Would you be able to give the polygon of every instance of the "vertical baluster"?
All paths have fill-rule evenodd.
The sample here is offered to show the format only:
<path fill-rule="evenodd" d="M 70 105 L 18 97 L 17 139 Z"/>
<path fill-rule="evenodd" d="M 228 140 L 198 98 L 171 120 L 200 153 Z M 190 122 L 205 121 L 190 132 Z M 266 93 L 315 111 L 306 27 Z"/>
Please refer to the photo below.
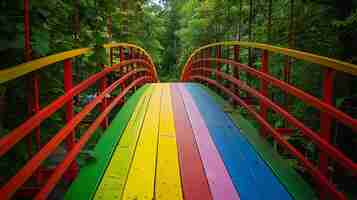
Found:
<path fill-rule="evenodd" d="M 212 55 L 212 49 L 210 46 L 208 49 L 209 53 L 209 56 L 211 59 Z M 210 78 L 214 78 L 214 73 L 215 72 L 211 71 Z M 212 69 L 212 63 L 213 62 L 209 61 L 209 68 Z"/>
<path fill-rule="evenodd" d="M 120 47 L 120 62 L 123 62 L 125 59 L 125 48 L 124 47 Z M 121 70 L 121 75 L 125 74 L 124 67 L 121 67 L 120 72 Z"/>
<path fill-rule="evenodd" d="M 260 71 L 267 74 L 268 72 L 269 74 L 268 63 L 268 56 L 269 58 L 268 52 L 267 50 L 263 50 L 261 60 L 262 58 L 262 65 Z M 268 120 L 267 118 L 268 108 L 266 104 L 262 101 L 260 101 L 260 113 L 263 118 L 267 121 Z M 261 82 L 261 88 L 260 90 L 261 94 L 262 94 L 267 97 L 268 95 L 268 82 L 261 79 L 260 84 Z M 262 128 L 260 129 L 262 135 L 265 136 L 267 136 L 267 132 Z"/>
<path fill-rule="evenodd" d="M 326 104 L 333 105 L 333 101 L 334 79 L 335 70 L 328 68 L 326 68 L 324 72 L 323 89 L 323 94 L 322 101 L 326 103 Z M 331 116 L 324 112 L 320 112 L 320 135 L 326 142 L 330 143 L 331 141 L 331 136 L 332 120 Z M 328 155 L 323 152 L 319 152 L 319 168 L 322 173 L 323 174 L 328 177 L 329 177 L 328 168 L 328 161 L 329 163 Z M 324 188 L 320 188 L 320 199 L 326 199 L 326 192 Z"/>
<path fill-rule="evenodd" d="M 72 61 L 69 59 L 64 61 L 64 89 L 66 93 L 70 90 L 71 90 L 73 86 L 72 67 Z M 73 109 L 73 97 L 71 100 L 66 103 L 65 112 L 66 110 L 66 121 L 67 123 L 72 120 L 74 112 Z M 74 179 L 77 174 L 78 168 L 76 162 L 73 162 L 66 173 L 65 177 L 70 180 L 70 181 Z M 68 152 L 72 149 L 75 144 L 75 133 L 74 131 L 69 135 L 67 136 L 66 141 L 66 147 Z"/>
<path fill-rule="evenodd" d="M 103 93 L 107 87 L 107 77 L 105 76 L 101 79 L 100 84 L 100 93 Z M 103 99 L 100 107 L 100 111 L 103 112 L 106 108 L 108 103 L 108 99 L 110 95 L 110 94 L 106 95 L 105 95 L 104 99 Z M 101 124 L 102 129 L 106 129 L 108 126 L 108 117 L 105 117 L 102 123 Z M 103 68 L 104 70 L 104 65 Z"/>
<path fill-rule="evenodd" d="M 234 61 L 238 62 L 239 64 L 240 60 L 240 47 L 239 45 L 235 45 L 234 48 Z M 233 74 L 235 78 L 239 80 L 240 78 L 239 69 L 236 67 L 234 67 L 233 70 Z M 237 86 L 235 92 L 236 92 L 238 96 L 240 96 L 239 91 Z"/>
<path fill-rule="evenodd" d="M 220 59 L 222 54 L 221 50 L 221 46 L 220 45 L 216 47 L 216 58 L 219 59 Z M 220 62 L 217 61 L 216 64 L 216 69 L 219 73 L 221 70 L 221 66 Z M 221 79 L 219 75 L 216 74 L 216 79 L 218 83 L 219 83 Z"/>
<path fill-rule="evenodd" d="M 113 48 L 110 48 L 109 53 L 110 54 L 109 57 L 110 61 L 109 59 L 110 65 L 111 66 L 113 66 Z"/>

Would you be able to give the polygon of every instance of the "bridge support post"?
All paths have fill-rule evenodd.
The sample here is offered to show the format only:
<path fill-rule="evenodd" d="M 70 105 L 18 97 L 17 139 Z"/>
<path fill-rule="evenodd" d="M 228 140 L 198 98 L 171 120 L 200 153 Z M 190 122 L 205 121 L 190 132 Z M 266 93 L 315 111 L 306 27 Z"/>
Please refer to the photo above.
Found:
<path fill-rule="evenodd" d="M 266 74 L 267 74 L 269 70 L 268 67 L 268 59 L 269 55 L 267 50 L 263 50 L 261 60 L 262 65 L 261 66 L 260 71 Z M 260 115 L 265 119 L 263 120 L 267 121 L 268 108 L 266 104 L 262 101 L 260 101 Z M 261 79 L 260 81 L 261 85 L 260 90 L 261 94 L 265 96 L 268 96 L 268 82 Z M 260 130 L 261 134 L 265 137 L 267 136 L 267 133 L 265 129 L 261 127 Z"/>
<path fill-rule="evenodd" d="M 109 57 L 110 66 L 113 66 L 113 48 L 110 48 L 109 53 L 110 54 Z"/>
<path fill-rule="evenodd" d="M 328 68 L 326 68 L 324 72 L 323 89 L 323 96 L 322 98 L 323 102 L 327 103 L 328 104 L 333 105 L 333 98 L 334 78 L 335 70 Z M 320 112 L 320 134 L 321 138 L 325 140 L 326 142 L 330 143 L 331 139 L 332 120 L 331 116 L 324 112 Z M 319 155 L 319 168 L 322 173 L 323 174 L 327 177 L 329 177 L 328 167 L 329 165 L 329 161 L 328 156 L 326 153 L 320 152 Z M 325 189 L 321 187 L 320 190 L 320 199 L 326 199 L 326 191 Z"/>
<path fill-rule="evenodd" d="M 221 50 L 221 46 L 220 45 L 216 47 L 216 58 L 220 59 L 222 54 Z M 217 60 L 216 64 L 216 68 L 218 72 L 219 71 L 220 73 L 221 69 L 221 65 Z M 221 79 L 219 75 L 216 74 L 216 78 L 217 82 L 220 82 Z"/>
<path fill-rule="evenodd" d="M 100 82 L 100 93 L 104 92 L 104 91 L 107 87 L 107 77 L 103 77 Z M 109 96 L 106 95 L 101 104 L 100 111 L 101 109 L 101 113 L 102 112 L 106 109 Z M 106 129 L 108 126 L 108 117 L 107 118 L 106 116 L 101 124 L 102 129 Z"/>
<path fill-rule="evenodd" d="M 217 46 L 216 47 L 216 58 L 220 59 L 222 55 L 221 48 L 221 46 L 219 45 Z M 221 66 L 220 62 L 217 61 L 216 64 L 216 70 L 219 72 L 221 72 Z M 221 83 L 221 77 L 217 74 L 215 74 L 217 82 L 220 83 Z M 217 90 L 218 94 L 219 94 L 222 92 L 219 90 Z"/>
<path fill-rule="evenodd" d="M 125 59 L 125 51 L 124 53 L 125 49 L 122 47 L 120 47 L 120 62 L 123 62 Z M 120 70 L 122 72 L 119 74 L 123 75 L 125 73 L 124 68 L 123 66 Z"/>
<path fill-rule="evenodd" d="M 234 54 L 233 53 L 234 59 L 234 61 L 238 62 L 239 64 L 240 60 L 240 47 L 239 45 L 235 45 L 233 48 Z M 233 74 L 234 78 L 235 78 L 239 80 L 240 78 L 239 69 L 237 67 L 233 67 Z M 240 97 L 240 93 L 239 88 L 234 86 L 234 84 L 231 85 L 234 87 L 232 91 L 237 94 L 238 97 Z M 236 107 L 237 105 L 237 104 L 234 100 L 233 102 L 233 106 Z"/>
<path fill-rule="evenodd" d="M 65 92 L 67 92 L 72 89 L 73 85 L 72 70 L 72 61 L 69 59 L 64 61 L 64 88 Z M 72 181 L 76 176 L 78 171 L 78 167 L 76 162 L 74 161 L 69 168 L 65 175 L 65 177 L 68 181 Z M 74 112 L 73 109 L 73 97 L 66 105 L 65 109 L 66 113 L 66 122 L 68 122 L 72 120 Z M 74 147 L 75 143 L 75 132 L 72 132 L 71 134 L 67 136 L 66 143 L 66 148 L 68 152 Z"/>
<path fill-rule="evenodd" d="M 212 56 L 212 48 L 210 47 L 208 49 L 208 53 L 210 59 Z M 214 73 L 212 70 L 209 76 L 211 76 L 208 78 L 213 78 L 214 77 Z M 212 67 L 212 63 L 210 60 L 208 64 L 210 69 L 214 68 Z"/>

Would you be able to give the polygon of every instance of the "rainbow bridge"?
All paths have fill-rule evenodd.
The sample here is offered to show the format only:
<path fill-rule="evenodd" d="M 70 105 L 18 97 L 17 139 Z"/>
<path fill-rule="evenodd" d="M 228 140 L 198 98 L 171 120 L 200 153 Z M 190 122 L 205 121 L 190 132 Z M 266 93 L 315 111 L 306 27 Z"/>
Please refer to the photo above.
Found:
<path fill-rule="evenodd" d="M 345 193 L 337 188 L 328 172 L 329 162 L 334 162 L 336 166 L 356 177 L 357 165 L 337 147 L 331 143 L 331 126 L 336 121 L 357 132 L 357 120 L 332 105 L 334 75 L 336 71 L 357 76 L 357 66 L 348 63 L 304 52 L 256 43 L 234 41 L 211 44 L 197 49 L 188 59 L 181 76 L 181 83 L 160 83 L 153 60 L 144 49 L 132 44 L 120 43 L 104 45 L 108 56 L 109 64 L 80 83 L 73 84 L 73 59 L 93 53 L 91 48 L 72 50 L 31 61 L 0 71 L 0 85 L 23 76 L 28 76 L 31 84 L 29 103 L 31 114 L 22 124 L 0 138 L 0 157 L 4 156 L 22 140 L 28 140 L 29 146 L 36 146 L 35 150 L 29 148 L 30 159 L 14 174 L 0 186 L 0 199 L 32 198 L 37 199 L 84 199 L 176 200 L 227 200 L 296 199 L 300 200 L 317 199 L 348 199 Z M 282 80 L 269 73 L 269 57 L 274 53 L 322 66 L 324 72 L 322 98 L 318 98 L 298 88 L 286 80 Z M 275 102 L 268 93 L 273 88 L 278 89 L 282 94 L 291 96 L 320 111 L 320 131 L 313 130 L 290 113 L 288 108 Z M 56 67 L 63 62 L 64 94 L 47 105 L 40 106 L 38 70 L 45 70 L 50 67 Z M 65 109 L 65 125 L 45 142 L 41 135 L 40 125 L 62 108 Z M 297 133 L 312 143 L 319 151 L 319 163 L 312 161 L 285 138 L 292 133 Z M 98 94 L 79 111 L 74 110 L 74 98 L 90 87 L 97 87 Z M 258 67 L 254 68 L 241 62 L 241 48 L 256 49 L 261 57 Z M 269 140 L 296 160 L 311 180 L 304 178 L 278 153 Z M 66 147 L 65 157 L 54 167 L 48 169 L 44 164 L 61 145 Z M 85 165 L 80 165 L 77 160 L 93 136 L 98 139 Z M 90 123 L 84 133 L 76 135 L 76 129 L 94 109 L 100 113 Z M 273 112 L 287 122 L 287 128 L 276 128 L 267 120 L 269 112 Z M 260 87 L 254 88 L 246 78 L 260 82 Z M 97 129 L 103 129 L 103 133 L 98 135 Z M 29 139 L 31 135 L 35 137 L 35 142 Z M 65 181 L 68 186 L 62 186 Z"/>

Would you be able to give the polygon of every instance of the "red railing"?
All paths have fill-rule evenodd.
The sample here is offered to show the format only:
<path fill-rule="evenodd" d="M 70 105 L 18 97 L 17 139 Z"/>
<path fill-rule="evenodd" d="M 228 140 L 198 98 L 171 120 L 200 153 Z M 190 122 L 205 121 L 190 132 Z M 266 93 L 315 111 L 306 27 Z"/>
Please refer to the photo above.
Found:
<path fill-rule="evenodd" d="M 182 81 L 198 81 L 214 87 L 247 110 L 257 121 L 261 127 L 261 136 L 265 137 L 270 134 L 279 144 L 297 158 L 310 174 L 317 185 L 319 189 L 320 199 L 346 199 L 345 195 L 336 189 L 329 176 L 328 168 L 330 159 L 334 161 L 355 177 L 357 176 L 357 164 L 344 154 L 338 148 L 331 144 L 332 124 L 334 120 L 349 127 L 356 133 L 357 131 L 357 119 L 353 118 L 335 107 L 332 102 L 335 70 L 357 76 L 357 66 L 351 64 L 320 56 L 299 51 L 255 43 L 234 41 L 211 44 L 197 49 L 189 58 L 185 66 L 181 76 Z M 269 53 L 275 53 L 301 60 L 306 61 L 323 66 L 324 74 L 322 100 L 292 85 L 288 82 L 280 80 L 269 73 Z M 289 112 L 288 107 L 282 106 L 270 99 L 269 94 L 269 86 L 273 86 L 280 89 L 287 95 L 293 96 L 316 109 L 320 112 L 320 128 L 319 133 L 308 127 Z M 285 139 L 281 130 L 285 130 L 290 133 L 297 128 L 298 132 L 315 144 L 319 151 L 318 167 L 302 153 Z M 260 50 L 261 60 L 259 69 L 240 63 L 240 57 L 241 47 L 252 48 Z M 280 115 L 285 120 L 294 128 L 276 128 L 268 122 L 268 113 L 269 109 Z M 244 72 L 249 79 L 257 78 L 260 82 L 260 88 L 256 89 L 240 79 L 241 72 Z M 240 96 L 243 91 L 250 97 L 258 99 L 259 105 L 256 109 L 246 101 L 247 97 Z M 226 55 L 222 57 L 222 48 L 226 48 Z M 222 72 L 222 65 L 227 65 L 226 72 Z M 215 57 L 211 57 L 214 50 Z M 291 77 L 284 77 L 288 81 Z"/>
<path fill-rule="evenodd" d="M 26 137 L 35 132 L 36 138 L 37 152 L 32 155 L 32 141 L 28 141 L 30 158 L 23 167 L 4 184 L 0 187 L 0 199 L 9 199 L 17 195 L 19 190 L 36 199 L 46 199 L 50 193 L 61 179 L 64 174 L 72 181 L 78 172 L 78 168 L 75 160 L 77 156 L 99 126 L 106 128 L 108 124 L 108 115 L 113 108 L 124 102 L 126 96 L 130 90 L 134 90 L 145 83 L 158 81 L 156 70 L 152 60 L 148 54 L 141 48 L 134 45 L 123 43 L 117 44 L 112 44 L 104 45 L 109 54 L 110 66 L 103 66 L 101 71 L 92 75 L 88 78 L 77 85 L 73 86 L 72 79 L 72 59 L 78 56 L 92 52 L 92 49 L 82 49 L 70 51 L 35 60 L 4 70 L 0 71 L 0 83 L 8 82 L 18 77 L 23 76 L 29 73 L 33 73 L 37 70 L 59 62 L 64 62 L 64 86 L 65 94 L 61 96 L 40 110 L 39 93 L 39 76 L 35 75 L 31 76 L 35 79 L 33 89 L 30 94 L 36 102 L 30 101 L 33 114 L 21 124 L 0 139 L 0 157 L 2 157 L 17 144 Z M 54 135 L 49 140 L 46 144 L 41 144 L 41 138 L 40 127 L 43 122 L 64 106 L 66 115 L 66 124 Z M 55 168 L 50 170 L 49 178 L 45 179 L 42 167 L 43 162 L 64 142 L 66 142 L 67 153 L 64 158 Z M 73 106 L 73 98 L 77 96 L 90 87 L 95 85 L 99 81 L 99 94 L 94 99 L 84 106 L 82 110 L 74 115 Z M 88 114 L 100 104 L 100 114 L 90 125 L 80 138 L 76 139 L 75 133 L 75 129 Z M 37 186 L 29 192 L 24 186 L 32 177 L 35 177 L 37 181 Z M 111 100 L 106 97 L 119 87 L 120 89 L 119 94 Z M 117 80 L 112 81 L 109 85 L 107 76 L 113 73 L 117 73 Z"/>

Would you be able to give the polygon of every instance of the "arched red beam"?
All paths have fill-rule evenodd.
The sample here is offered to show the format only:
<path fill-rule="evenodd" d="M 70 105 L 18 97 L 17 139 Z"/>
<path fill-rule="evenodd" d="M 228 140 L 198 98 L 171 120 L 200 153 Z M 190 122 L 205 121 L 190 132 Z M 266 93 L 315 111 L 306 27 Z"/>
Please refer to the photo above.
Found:
<path fill-rule="evenodd" d="M 59 144 L 65 140 L 66 138 L 74 129 L 86 116 L 90 112 L 104 99 L 107 94 L 111 93 L 114 89 L 125 81 L 131 76 L 128 74 L 135 75 L 135 71 L 131 72 L 126 75 L 113 83 L 98 96 L 92 101 L 88 104 L 70 121 L 58 132 L 55 135 L 46 145 L 40 149 L 38 153 L 33 156 L 17 173 L 17 174 L 10 179 L 0 190 L 0 199 L 6 200 L 11 198 L 15 193 L 33 174 L 38 168 L 41 164 L 49 155 L 55 151 Z M 135 80 L 131 85 L 133 87 L 147 77 L 147 76 Z"/>
<path fill-rule="evenodd" d="M 326 153 L 333 159 L 337 161 L 342 166 L 346 169 L 353 173 L 353 175 L 357 176 L 357 165 L 352 160 L 348 158 L 336 148 L 324 140 L 314 131 L 307 127 L 288 112 L 257 91 L 238 79 L 236 79 L 225 73 L 219 72 L 217 70 L 209 69 L 203 69 L 210 72 L 213 71 L 218 74 L 225 79 L 236 85 L 241 89 L 247 92 L 251 95 L 258 98 L 271 108 L 276 112 L 280 114 L 290 123 L 296 127 L 301 130 L 302 134 L 312 140 L 318 147 L 322 151 Z M 201 79 L 206 77 L 195 75 L 190 77 L 192 79 Z"/>
<path fill-rule="evenodd" d="M 263 118 L 251 107 L 231 91 L 227 88 L 219 84 L 218 82 L 202 76 L 191 76 L 190 79 L 193 80 L 199 80 L 204 81 L 218 88 L 225 93 L 231 97 L 247 110 L 267 131 L 269 131 L 276 141 L 290 151 L 291 154 L 297 157 L 300 161 L 307 169 L 312 176 L 315 181 L 323 187 L 325 187 L 330 194 L 331 194 L 333 199 L 340 200 L 347 200 L 344 194 L 336 190 L 333 184 L 321 173 L 310 161 L 305 158 L 303 154 L 298 151 L 295 147 L 290 144 Z"/>
<path fill-rule="evenodd" d="M 231 60 L 225 59 L 207 58 L 202 60 L 215 61 L 227 64 L 229 64 L 238 69 L 247 72 L 252 75 L 257 77 L 262 80 L 266 81 L 286 92 L 298 98 L 308 104 L 316 108 L 321 112 L 325 112 L 333 118 L 347 126 L 351 127 L 357 134 L 357 119 L 355 119 L 341 111 L 332 106 L 309 94 L 291 85 L 272 76 L 268 74 L 262 72 L 246 65 Z M 192 69 L 189 67 L 187 72 L 188 74 L 192 71 L 195 71 L 199 69 Z M 199 60 L 192 63 L 195 64 L 201 61 Z M 205 68 L 208 69 L 210 68 Z"/>
<path fill-rule="evenodd" d="M 61 178 L 66 171 L 70 165 L 75 159 L 88 140 L 89 140 L 101 123 L 110 112 L 124 97 L 128 91 L 141 84 L 151 80 L 150 77 L 146 76 L 139 79 L 133 82 L 118 95 L 105 109 L 96 119 L 82 136 L 79 140 L 68 153 L 62 162 L 57 166 L 52 174 L 45 184 L 37 194 L 34 199 L 41 200 L 46 199 L 50 193 L 61 179 Z"/>
<path fill-rule="evenodd" d="M 151 66 L 147 61 L 139 59 L 133 59 L 135 60 L 125 61 L 112 67 L 107 67 L 102 71 L 93 75 L 73 88 L 65 94 L 60 97 L 31 117 L 26 121 L 9 133 L 0 139 L 0 157 L 4 155 L 7 152 L 16 144 L 22 139 L 29 134 L 32 130 L 38 126 L 46 119 L 68 102 L 75 96 L 79 94 L 105 76 L 113 71 L 129 64 L 136 63 L 141 63 L 147 66 Z M 150 69 L 137 69 L 130 72 L 123 76 L 120 80 L 125 79 L 125 80 L 137 73 L 144 71 L 148 71 Z"/>

